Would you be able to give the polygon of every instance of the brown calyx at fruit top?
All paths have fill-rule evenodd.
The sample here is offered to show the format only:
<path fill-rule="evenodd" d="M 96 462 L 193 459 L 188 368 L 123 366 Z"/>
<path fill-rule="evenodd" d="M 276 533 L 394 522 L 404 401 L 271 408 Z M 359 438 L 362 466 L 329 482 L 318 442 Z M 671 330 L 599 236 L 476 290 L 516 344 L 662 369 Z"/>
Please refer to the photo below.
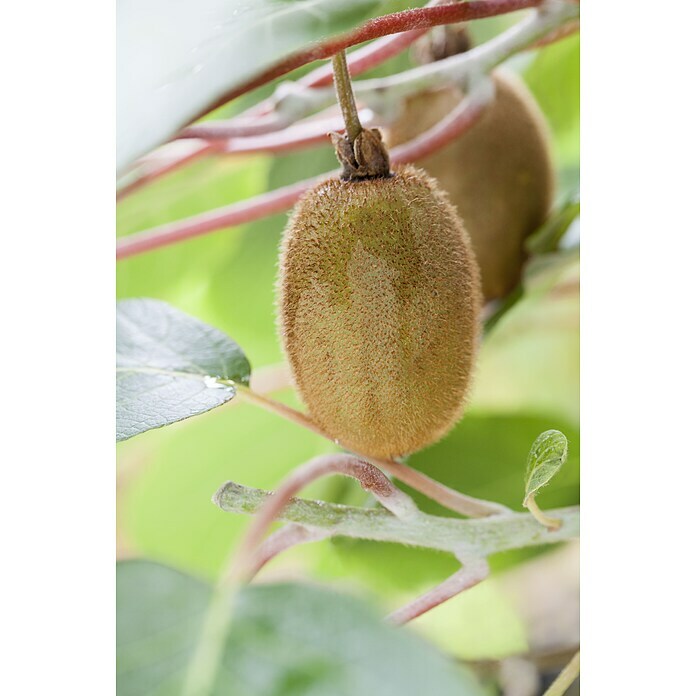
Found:
<path fill-rule="evenodd" d="M 338 160 L 342 167 L 341 180 L 352 181 L 388 177 L 392 175 L 390 168 L 390 159 L 380 131 L 374 127 L 373 129 L 363 129 L 351 143 L 349 136 L 336 133 L 330 134 Z M 471 41 L 466 22 L 434 28 L 414 45 L 413 55 L 416 62 L 423 64 L 440 60 L 470 50 Z"/>
<path fill-rule="evenodd" d="M 345 181 L 351 181 L 387 177 L 391 176 L 389 155 L 385 145 L 382 140 L 381 132 L 376 129 L 363 129 L 356 137 L 352 144 L 348 136 L 335 133 L 330 134 L 338 160 L 342 166 L 341 179 Z"/>

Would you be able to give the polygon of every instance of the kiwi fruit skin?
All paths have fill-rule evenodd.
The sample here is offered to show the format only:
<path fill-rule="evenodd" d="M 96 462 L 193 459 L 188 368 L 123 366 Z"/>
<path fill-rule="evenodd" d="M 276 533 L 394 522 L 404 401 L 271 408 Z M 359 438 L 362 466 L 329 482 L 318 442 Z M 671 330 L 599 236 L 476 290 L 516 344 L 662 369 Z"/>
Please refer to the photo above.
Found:
<path fill-rule="evenodd" d="M 435 181 L 419 169 L 409 165 L 397 168 L 391 177 L 345 182 L 334 178 L 321 183 L 302 196 L 287 225 L 281 251 L 278 302 L 279 331 L 296 387 L 312 418 L 325 432 L 349 450 L 372 457 L 395 457 L 414 452 L 440 439 L 453 426 L 463 410 L 477 350 L 481 301 L 479 274 L 470 241 L 456 212 Z"/>
<path fill-rule="evenodd" d="M 437 179 L 456 207 L 471 238 L 481 272 L 484 299 L 488 301 L 505 296 L 519 283 L 525 258 L 525 241 L 545 220 L 553 199 L 554 179 L 548 128 L 540 109 L 522 81 L 511 73 L 498 70 L 492 74 L 496 89 L 495 99 L 475 125 L 450 144 L 416 163 Z M 433 126 L 455 107 L 463 97 L 460 88 L 449 86 L 419 93 L 408 98 L 400 118 L 385 131 L 385 142 L 391 147 L 407 142 Z"/>

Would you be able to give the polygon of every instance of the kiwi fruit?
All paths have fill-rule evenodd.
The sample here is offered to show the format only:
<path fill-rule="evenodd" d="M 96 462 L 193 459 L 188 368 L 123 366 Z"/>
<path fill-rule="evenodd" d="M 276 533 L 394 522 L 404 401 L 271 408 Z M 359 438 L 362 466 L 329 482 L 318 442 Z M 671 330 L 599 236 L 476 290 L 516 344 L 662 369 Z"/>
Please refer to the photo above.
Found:
<path fill-rule="evenodd" d="M 372 457 L 398 457 L 420 449 L 444 436 L 460 416 L 469 386 L 478 341 L 480 304 L 480 279 L 470 240 L 456 211 L 434 179 L 412 165 L 397 167 L 391 175 L 344 181 L 338 178 L 326 180 L 307 192 L 298 203 L 286 227 L 281 252 L 278 301 L 280 334 L 296 387 L 315 422 L 345 448 Z"/>
<path fill-rule="evenodd" d="M 494 101 L 472 128 L 444 148 L 415 163 L 437 179 L 456 207 L 470 236 L 480 269 L 485 301 L 506 296 L 519 282 L 525 258 L 525 239 L 545 221 L 553 198 L 553 171 L 547 127 L 542 113 L 522 81 L 513 75 L 497 69 L 492 75 L 496 90 Z M 419 93 L 408 98 L 400 118 L 385 131 L 385 142 L 391 147 L 407 142 L 433 126 L 459 104 L 464 95 L 458 87 L 448 86 Z"/>

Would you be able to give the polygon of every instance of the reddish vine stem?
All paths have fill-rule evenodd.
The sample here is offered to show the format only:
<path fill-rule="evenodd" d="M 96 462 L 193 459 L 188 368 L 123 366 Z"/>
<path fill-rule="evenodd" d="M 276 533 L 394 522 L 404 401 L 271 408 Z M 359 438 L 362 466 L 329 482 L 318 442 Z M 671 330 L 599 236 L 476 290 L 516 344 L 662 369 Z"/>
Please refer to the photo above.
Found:
<path fill-rule="evenodd" d="M 385 620 L 396 625 L 402 625 L 422 615 L 464 591 L 478 584 L 489 575 L 489 564 L 483 559 L 472 559 L 465 562 L 462 568 L 444 581 L 424 594 L 387 616 Z"/>
<path fill-rule="evenodd" d="M 327 475 L 338 474 L 354 478 L 381 503 L 394 514 L 398 516 L 417 514 L 418 510 L 410 497 L 394 486 L 378 468 L 352 455 L 344 454 L 331 454 L 317 457 L 296 468 L 281 484 L 273 495 L 263 505 L 256 515 L 238 549 L 225 582 L 249 581 L 259 566 L 260 559 L 255 558 L 255 552 L 274 521 L 293 496 L 312 482 Z"/>
<path fill-rule="evenodd" d="M 350 47 L 382 36 L 458 22 L 487 18 L 541 5 L 542 0 L 471 0 L 473 1 L 444 5 L 438 5 L 407 10 L 375 18 L 352 31 L 294 53 L 250 80 L 221 96 L 192 120 L 196 120 L 234 99 L 313 61 L 328 58 Z"/>
<path fill-rule="evenodd" d="M 273 108 L 273 100 L 266 99 L 233 119 L 190 127 L 186 132 L 194 132 L 192 128 L 199 128 L 201 137 L 207 139 L 219 137 L 225 139 L 236 138 L 222 147 L 225 153 L 277 152 L 288 151 L 321 142 L 329 131 L 340 131 L 343 127 L 330 127 L 319 134 L 293 140 L 280 125 L 280 119 L 263 119 Z M 381 38 L 351 53 L 348 57 L 348 66 L 352 75 L 357 76 L 399 54 L 427 32 L 428 27 Z M 202 144 L 199 150 L 185 157 L 172 159 L 167 165 L 154 170 L 117 191 L 117 201 L 146 185 L 204 155 L 209 154 L 206 144 Z M 296 81 L 304 87 L 319 87 L 329 85 L 334 77 L 331 65 L 327 63 Z M 242 138 L 251 140 L 262 135 L 278 133 L 282 145 L 276 145 L 272 134 L 267 143 L 263 141 L 257 144 L 245 142 Z M 365 117 L 361 115 L 361 122 L 367 123 Z"/>
<path fill-rule="evenodd" d="M 451 488 L 404 464 L 392 459 L 383 459 L 364 456 L 356 453 L 365 461 L 389 473 L 406 484 L 447 508 L 466 516 L 481 517 L 511 512 L 508 508 L 495 502 L 473 498 Z M 238 386 L 240 396 L 272 413 L 283 417 L 334 443 L 332 437 L 325 432 L 307 415 L 288 406 L 244 387 Z"/>
<path fill-rule="evenodd" d="M 229 227 L 236 226 L 284 211 L 291 207 L 307 189 L 326 177 L 319 176 L 268 192 L 256 197 L 150 230 L 121 238 L 117 243 L 117 261 L 122 259 Z"/>
<path fill-rule="evenodd" d="M 262 194 L 256 197 L 128 236 L 117 241 L 117 259 L 123 259 L 222 229 L 250 222 L 286 210 L 296 203 L 303 193 L 325 178 L 338 175 L 338 171 L 328 173 Z M 474 100 L 467 99 L 442 121 L 414 140 L 392 150 L 391 159 L 394 164 L 410 162 L 444 146 L 472 126 L 484 111 L 486 105 Z"/>
<path fill-rule="evenodd" d="M 555 31 L 551 33 L 529 46 L 529 49 L 538 49 L 562 40 L 573 35 L 579 31 L 580 25 L 579 19 L 568 23 L 560 27 Z"/>
<path fill-rule="evenodd" d="M 363 47 L 351 52 L 347 57 L 349 70 L 353 76 L 357 76 L 399 54 L 427 32 L 429 27 L 418 29 L 382 37 Z M 319 87 L 331 85 L 333 78 L 333 71 L 330 63 L 319 67 L 297 80 L 298 84 L 305 87 Z M 241 114 L 238 118 L 254 115 L 266 114 L 274 109 L 274 103 L 272 99 L 268 98 L 255 105 Z M 441 0 L 432 0 L 427 6 L 432 6 L 446 4 Z"/>
<path fill-rule="evenodd" d="M 198 139 L 217 140 L 234 137 L 240 137 L 255 136 L 282 130 L 290 125 L 287 119 L 278 114 L 269 112 L 255 117 L 243 115 L 231 119 L 207 122 L 190 126 L 181 131 L 175 138 L 182 139 Z"/>
<path fill-rule="evenodd" d="M 147 171 L 138 178 L 122 187 L 117 191 L 116 196 L 117 201 L 136 191 L 171 172 L 194 161 L 210 154 L 220 149 L 220 145 L 212 142 L 202 142 L 198 147 L 185 155 L 173 158 L 165 164 Z"/>
<path fill-rule="evenodd" d="M 229 101 L 309 62 L 328 57 L 337 51 L 382 36 L 379 41 L 356 51 L 349 58 L 349 67 L 353 75 L 357 75 L 398 54 L 433 27 L 454 22 L 489 17 L 539 5 L 542 0 L 485 0 L 454 5 L 444 5 L 434 2 L 425 7 L 376 18 L 341 39 L 335 39 L 291 56 L 260 76 L 222 98 L 197 118 Z M 289 124 L 276 114 L 269 114 L 273 105 L 272 100 L 266 99 L 234 119 L 220 123 L 199 124 L 183 130 L 178 137 L 199 138 L 244 137 L 279 131 Z M 184 165 L 191 160 L 184 158 L 175 160 L 142 180 L 138 179 L 118 192 L 117 198 L 122 198 L 160 177 Z M 331 66 L 323 66 L 297 81 L 299 85 L 307 87 L 325 86 L 333 80 Z M 201 151 L 197 156 L 207 154 Z"/>
<path fill-rule="evenodd" d="M 331 533 L 325 530 L 311 528 L 295 523 L 287 523 L 267 538 L 257 549 L 249 566 L 248 577 L 253 577 L 271 560 L 283 552 L 297 545 L 320 541 L 331 536 Z"/>
<path fill-rule="evenodd" d="M 272 153 L 288 152 L 322 144 L 328 145 L 327 133 L 332 132 L 342 133 L 346 128 L 341 116 L 301 123 L 276 133 L 271 133 L 254 137 L 232 138 L 223 146 L 222 151 L 226 154 L 247 154 L 267 152 Z M 365 125 L 371 123 L 368 111 L 359 117 L 361 122 Z"/>

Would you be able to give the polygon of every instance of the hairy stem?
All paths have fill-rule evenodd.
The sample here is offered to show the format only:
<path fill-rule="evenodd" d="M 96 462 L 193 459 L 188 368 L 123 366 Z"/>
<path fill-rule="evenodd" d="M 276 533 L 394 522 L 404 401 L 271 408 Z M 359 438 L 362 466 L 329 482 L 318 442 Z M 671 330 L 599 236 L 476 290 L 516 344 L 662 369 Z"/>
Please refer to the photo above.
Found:
<path fill-rule="evenodd" d="M 563 696 L 578 676 L 580 672 L 580 651 L 578 651 L 564 668 L 545 693 L 544 696 Z"/>
<path fill-rule="evenodd" d="M 580 512 L 578 506 L 553 510 L 553 514 L 564 521 L 560 530 L 552 531 L 540 526 L 530 513 L 514 513 L 477 519 L 445 518 L 422 513 L 400 519 L 384 508 L 369 509 L 294 498 L 282 510 L 279 519 L 329 531 L 334 535 L 368 540 L 399 543 L 453 553 L 460 557 L 485 557 L 491 554 L 513 549 L 554 543 L 577 537 L 579 533 Z M 225 512 L 255 514 L 273 493 L 227 481 L 215 494 L 212 501 Z"/>
<path fill-rule="evenodd" d="M 387 616 L 386 620 L 396 625 L 402 625 L 418 617 L 484 580 L 489 575 L 489 565 L 484 559 L 471 559 L 464 564 L 462 568 L 444 581 L 418 598 Z"/>
<path fill-rule="evenodd" d="M 269 529 L 293 495 L 317 479 L 332 474 L 339 474 L 354 478 L 393 514 L 405 518 L 419 513 L 411 498 L 395 487 L 379 469 L 351 455 L 343 454 L 331 454 L 317 457 L 296 468 L 281 484 L 273 495 L 269 497 L 259 509 L 248 531 L 240 545 L 228 576 L 228 581 L 248 581 L 253 575 L 252 571 L 255 566 L 254 553 Z"/>
<path fill-rule="evenodd" d="M 340 51 L 332 58 L 332 63 L 334 78 L 334 83 L 337 99 L 341 109 L 346 128 L 346 135 L 351 145 L 353 144 L 358 135 L 362 132 L 363 128 L 360 122 L 351 84 L 351 79 L 346 59 L 345 51 Z"/>
<path fill-rule="evenodd" d="M 356 452 L 361 458 L 388 472 L 398 479 L 444 506 L 466 516 L 481 517 L 509 512 L 509 508 L 493 502 L 477 499 L 454 490 L 434 480 L 422 473 L 395 460 L 370 457 Z M 325 432 L 306 415 L 284 404 L 254 392 L 248 388 L 238 384 L 238 394 L 249 401 L 271 412 L 281 416 L 333 442 L 333 438 Z"/>

